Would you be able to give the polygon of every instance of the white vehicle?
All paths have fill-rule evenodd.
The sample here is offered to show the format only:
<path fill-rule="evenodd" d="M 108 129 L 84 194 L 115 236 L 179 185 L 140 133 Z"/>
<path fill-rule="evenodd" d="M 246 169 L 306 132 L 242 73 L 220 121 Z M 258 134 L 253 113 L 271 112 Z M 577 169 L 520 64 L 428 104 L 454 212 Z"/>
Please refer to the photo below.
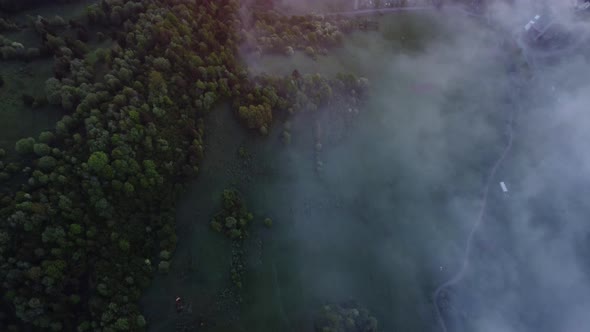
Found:
<path fill-rule="evenodd" d="M 504 193 L 507 193 L 508 191 L 506 184 L 504 182 L 500 182 L 500 184 L 501 188 Z"/>

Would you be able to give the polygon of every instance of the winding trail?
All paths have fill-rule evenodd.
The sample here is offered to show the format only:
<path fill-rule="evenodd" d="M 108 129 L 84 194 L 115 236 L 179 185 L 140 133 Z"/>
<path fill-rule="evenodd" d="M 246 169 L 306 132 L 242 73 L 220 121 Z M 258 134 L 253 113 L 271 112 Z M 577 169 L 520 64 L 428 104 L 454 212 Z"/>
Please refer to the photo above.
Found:
<path fill-rule="evenodd" d="M 378 14 L 397 13 L 406 12 L 429 11 L 439 11 L 454 10 L 459 12 L 464 15 L 478 17 L 483 17 L 483 15 L 472 12 L 465 9 L 464 6 L 458 5 L 447 5 L 440 9 L 435 6 L 429 5 L 427 6 L 416 6 L 400 7 L 378 8 L 343 11 L 339 12 L 323 13 L 320 15 L 327 16 L 354 16 L 361 15 Z"/>
<path fill-rule="evenodd" d="M 481 206 L 477 218 L 474 223 L 467 238 L 467 242 L 460 270 L 450 279 L 439 286 L 435 291 L 433 297 L 433 301 L 437 318 L 443 332 L 447 332 L 447 329 L 445 321 L 442 316 L 438 302 L 438 298 L 445 289 L 461 281 L 467 270 L 469 263 L 469 258 L 472 246 L 473 238 L 477 230 L 482 223 L 484 218 L 490 187 L 495 177 L 497 170 L 505 159 L 512 147 L 513 137 L 513 127 L 514 117 L 516 110 L 513 109 L 510 113 L 510 118 L 508 124 L 508 141 L 502 153 L 493 166 L 487 178 L 486 184 L 484 188 Z M 515 107 L 518 109 L 518 105 Z"/>
<path fill-rule="evenodd" d="M 436 288 L 433 295 L 433 302 L 435 309 L 436 316 L 442 331 L 447 332 L 448 330 L 439 305 L 439 297 L 445 289 L 459 283 L 464 277 L 469 265 L 469 260 L 472 247 L 472 242 L 475 234 L 483 222 L 487 205 L 490 187 L 500 166 L 506 158 L 512 147 L 513 143 L 513 128 L 515 113 L 522 107 L 517 101 L 511 110 L 508 125 L 508 141 L 499 158 L 498 158 L 489 172 L 483 192 L 481 207 L 468 236 L 461 267 L 453 277 Z M 575 40 L 566 47 L 553 50 L 537 50 L 533 49 L 524 43 L 522 35 L 515 36 L 516 41 L 520 49 L 524 50 L 525 60 L 529 66 L 534 66 L 535 59 L 550 58 L 548 57 L 562 56 L 578 49 L 584 40 L 586 40 L 587 34 L 576 36 Z M 521 87 L 517 86 L 515 90 L 516 94 L 521 91 Z M 514 95 L 513 100 L 517 99 L 518 95 Z"/>
<path fill-rule="evenodd" d="M 339 15 L 346 16 L 351 16 L 369 14 L 379 14 L 383 13 L 384 14 L 388 13 L 401 12 L 418 11 L 433 10 L 437 9 L 433 6 L 412 6 L 408 7 L 400 7 L 380 8 L 364 9 L 348 11 L 328 13 L 322 15 L 329 16 L 335 16 Z M 457 7 L 456 5 L 452 7 Z"/>

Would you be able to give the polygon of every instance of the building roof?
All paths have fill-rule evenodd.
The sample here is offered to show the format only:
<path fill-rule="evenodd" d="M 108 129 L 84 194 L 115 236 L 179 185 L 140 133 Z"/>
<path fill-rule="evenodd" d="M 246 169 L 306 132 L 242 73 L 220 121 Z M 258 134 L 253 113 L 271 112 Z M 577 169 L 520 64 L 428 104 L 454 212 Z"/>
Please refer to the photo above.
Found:
<path fill-rule="evenodd" d="M 538 39 L 546 33 L 553 24 L 554 26 L 554 21 L 549 16 L 545 15 L 536 15 L 533 19 L 526 24 L 524 28 L 526 33 L 535 40 Z"/>
<path fill-rule="evenodd" d="M 525 25 L 525 30 L 528 31 L 533 27 L 535 27 L 537 31 L 538 29 L 536 26 L 541 17 L 540 15 L 537 15 Z"/>

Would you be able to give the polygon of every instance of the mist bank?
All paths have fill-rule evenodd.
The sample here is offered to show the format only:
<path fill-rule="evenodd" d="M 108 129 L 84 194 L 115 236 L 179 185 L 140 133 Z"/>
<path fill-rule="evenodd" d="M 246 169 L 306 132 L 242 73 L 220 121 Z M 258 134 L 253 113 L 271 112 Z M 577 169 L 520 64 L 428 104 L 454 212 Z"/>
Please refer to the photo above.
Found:
<path fill-rule="evenodd" d="M 503 168 L 500 180 L 505 180 L 510 189 L 509 195 L 496 194 L 496 200 L 489 209 L 485 227 L 479 234 L 481 248 L 474 255 L 469 278 L 455 289 L 455 307 L 463 312 L 463 330 L 500 331 L 519 331 L 533 329 L 540 331 L 570 330 L 575 331 L 583 330 L 590 323 L 582 312 L 586 311 L 590 302 L 588 283 L 588 227 L 585 221 L 589 211 L 583 199 L 589 180 L 586 166 L 588 161 L 585 145 L 588 129 L 584 107 L 588 102 L 588 63 L 583 53 L 552 66 L 536 68 L 536 79 L 530 83 L 516 127 L 515 148 L 510 159 Z"/>
<path fill-rule="evenodd" d="M 587 311 L 589 302 L 588 281 L 588 228 L 585 219 L 589 212 L 583 200 L 589 180 L 586 166 L 588 161 L 585 145 L 588 123 L 584 105 L 588 104 L 588 48 L 580 47 L 573 52 L 558 54 L 549 62 L 541 62 L 531 67 L 533 79 L 526 82 L 524 91 L 512 106 L 516 112 L 514 148 L 497 176 L 482 227 L 476 235 L 476 244 L 465 280 L 448 290 L 449 302 L 446 316 L 450 323 L 450 329 L 458 331 L 521 331 L 525 330 L 552 331 L 564 330 L 581 331 L 590 323 L 582 312 Z M 588 33 L 587 22 L 573 18 L 571 8 L 559 3 L 542 8 L 521 3 L 495 18 L 503 25 L 509 27 L 523 18 L 530 17 L 538 12 L 551 15 L 557 24 L 586 38 Z M 497 182 L 505 181 L 509 189 L 509 194 L 503 194 Z"/>
<path fill-rule="evenodd" d="M 335 159 L 326 158 L 326 174 L 322 181 L 329 189 L 319 197 L 325 199 L 336 192 L 343 197 L 338 206 L 351 207 L 330 212 L 315 207 L 317 217 L 302 215 L 298 219 L 305 219 L 294 236 L 308 252 L 304 269 L 311 270 L 315 292 L 337 297 L 349 290 L 363 288 L 343 267 L 327 263 L 328 257 L 338 257 L 364 233 L 356 225 L 360 222 L 380 230 L 384 237 L 369 235 L 355 247 L 368 259 L 383 262 L 384 269 L 377 278 L 382 281 L 391 275 L 394 284 L 375 286 L 386 293 L 402 285 L 399 274 L 414 275 L 414 282 L 404 286 L 422 290 L 421 296 L 430 296 L 425 275 L 442 282 L 457 269 L 463 253 L 467 233 L 475 220 L 484 180 L 494 159 L 498 157 L 506 139 L 505 123 L 508 113 L 517 112 L 514 148 L 492 185 L 490 202 L 470 262 L 470 268 L 464 281 L 449 290 L 450 304 L 445 314 L 453 330 L 520 331 L 534 328 L 541 331 L 576 330 L 589 325 L 582 314 L 588 306 L 588 268 L 583 259 L 587 253 L 588 230 L 583 221 L 587 211 L 580 197 L 588 180 L 584 143 L 588 130 L 583 107 L 588 101 L 588 64 L 583 50 L 552 63 L 531 68 L 534 79 L 528 80 L 503 70 L 496 64 L 523 60 L 501 50 L 498 42 L 474 22 L 445 17 L 443 21 L 452 40 L 432 41 L 417 52 L 395 50 L 396 57 L 375 53 L 374 45 L 382 50 L 392 43 L 380 39 L 356 48 L 347 44 L 343 47 L 355 64 L 346 68 L 373 73 L 373 111 L 374 122 L 357 132 L 353 140 L 326 153 Z M 560 24 L 584 32 L 586 22 L 572 20 L 571 9 L 562 3 L 544 8 L 533 2 L 520 2 L 511 6 L 501 3 L 490 5 L 496 24 L 507 32 L 507 40 L 537 13 L 550 13 Z M 316 181 L 300 174 L 297 195 L 303 204 L 317 188 Z M 428 212 L 430 198 L 438 192 L 432 188 L 440 188 L 444 203 Z M 427 81 L 430 92 L 416 93 L 408 86 Z M 521 95 L 512 95 L 514 79 L 525 89 Z M 401 233 L 406 236 L 395 243 L 384 234 Z M 502 179 L 508 184 L 509 195 L 502 194 L 499 183 Z M 385 306 L 380 313 L 404 310 Z M 401 326 L 401 314 L 392 320 Z M 329 230 L 317 231 L 318 223 Z M 386 183 L 396 190 L 384 189 Z"/>
<path fill-rule="evenodd" d="M 301 254 L 294 263 L 310 295 L 319 302 L 323 299 L 361 298 L 378 315 L 385 330 L 427 330 L 436 328 L 429 297 L 437 282 L 458 266 L 457 258 L 479 203 L 479 194 L 488 171 L 504 144 L 504 123 L 509 113 L 507 100 L 512 87 L 505 77 L 510 60 L 500 47 L 503 38 L 462 16 L 436 16 L 428 14 L 413 16 L 417 20 L 427 19 L 426 31 L 412 28 L 412 21 L 401 25 L 384 23 L 388 18 L 395 22 L 396 16 L 384 16 L 380 37 L 353 38 L 353 43 L 345 43 L 334 63 L 346 63 L 345 69 L 366 74 L 372 83 L 369 109 L 362 113 L 354 130 L 342 139 L 339 124 L 327 115 L 317 117 L 323 134 L 321 154 L 325 170 L 318 179 L 297 161 L 283 166 L 296 172 L 292 202 L 295 209 L 290 241 Z M 405 48 L 401 38 L 413 39 L 421 47 Z M 432 38 L 426 38 L 433 27 L 439 28 Z M 306 160 L 303 156 L 296 154 L 295 161 Z M 268 68 L 262 59 L 260 69 Z"/>

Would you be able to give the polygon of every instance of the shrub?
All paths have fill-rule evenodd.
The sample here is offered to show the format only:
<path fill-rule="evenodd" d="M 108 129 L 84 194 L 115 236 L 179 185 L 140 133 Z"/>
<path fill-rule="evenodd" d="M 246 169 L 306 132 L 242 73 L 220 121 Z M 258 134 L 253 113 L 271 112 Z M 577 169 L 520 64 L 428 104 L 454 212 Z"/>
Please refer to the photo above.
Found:
<path fill-rule="evenodd" d="M 39 144 L 34 144 L 34 145 L 33 149 L 36 155 L 40 156 L 40 157 L 49 155 L 51 153 L 51 149 L 47 144 L 41 143 L 37 143 Z"/>
<path fill-rule="evenodd" d="M 48 171 L 54 169 L 57 163 L 56 159 L 50 156 L 44 156 L 39 159 L 38 164 L 39 168 L 43 170 Z"/>
<path fill-rule="evenodd" d="M 30 138 L 24 138 L 17 141 L 15 146 L 15 150 L 20 154 L 29 154 L 33 152 L 35 141 L 33 138 L 29 137 Z"/>
<path fill-rule="evenodd" d="M 109 160 L 108 156 L 103 152 L 101 151 L 97 151 L 99 152 L 95 152 L 89 157 L 88 162 L 88 167 L 92 170 L 97 173 L 101 172 L 108 164 Z"/>

